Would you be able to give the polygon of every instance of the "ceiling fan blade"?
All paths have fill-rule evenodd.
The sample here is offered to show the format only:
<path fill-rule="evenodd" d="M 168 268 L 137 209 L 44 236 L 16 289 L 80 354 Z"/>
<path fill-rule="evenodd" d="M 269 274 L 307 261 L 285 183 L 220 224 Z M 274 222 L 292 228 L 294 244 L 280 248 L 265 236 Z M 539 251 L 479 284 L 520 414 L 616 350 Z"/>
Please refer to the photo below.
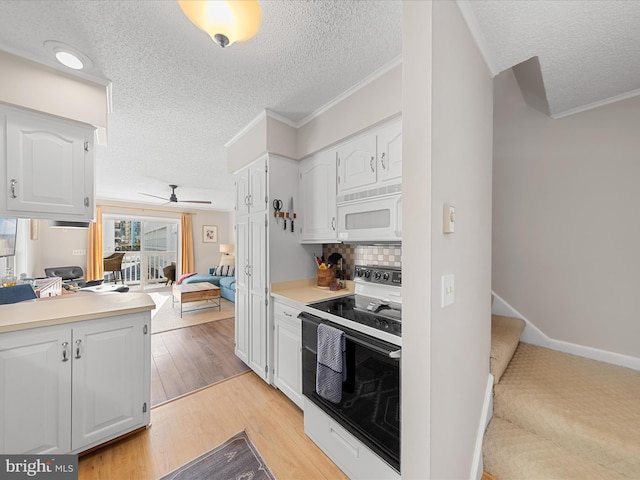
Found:
<path fill-rule="evenodd" d="M 213 202 L 209 201 L 205 201 L 191 200 L 179 200 L 180 203 L 193 203 L 206 204 L 210 204 Z"/>
<path fill-rule="evenodd" d="M 143 195 L 151 197 L 156 198 L 167 201 L 168 199 L 166 197 L 162 197 L 150 194 L 143 193 L 139 192 L 140 195 Z"/>

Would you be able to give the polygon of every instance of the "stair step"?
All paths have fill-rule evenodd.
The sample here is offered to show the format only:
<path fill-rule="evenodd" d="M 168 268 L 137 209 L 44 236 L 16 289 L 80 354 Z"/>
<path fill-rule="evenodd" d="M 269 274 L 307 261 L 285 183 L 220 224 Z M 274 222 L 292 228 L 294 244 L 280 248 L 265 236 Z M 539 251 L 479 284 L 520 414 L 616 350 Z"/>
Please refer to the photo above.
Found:
<path fill-rule="evenodd" d="M 500 417 L 493 417 L 485 433 L 483 445 L 483 456 L 484 470 L 500 480 L 609 480 L 628 479 L 628 477 L 606 468 L 579 455 L 574 454 L 545 438 L 527 431 Z"/>

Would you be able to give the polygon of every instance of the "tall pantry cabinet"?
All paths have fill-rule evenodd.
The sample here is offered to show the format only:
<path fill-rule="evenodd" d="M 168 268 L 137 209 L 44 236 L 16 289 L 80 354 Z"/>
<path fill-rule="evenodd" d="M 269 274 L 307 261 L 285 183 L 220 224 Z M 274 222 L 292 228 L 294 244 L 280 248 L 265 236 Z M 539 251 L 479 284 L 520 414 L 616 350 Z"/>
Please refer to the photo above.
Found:
<path fill-rule="evenodd" d="M 318 245 L 301 245 L 300 240 L 298 181 L 298 162 L 268 153 L 235 174 L 236 198 L 236 255 L 235 354 L 264 380 L 271 383 L 272 379 L 273 333 L 273 307 L 270 303 L 270 283 L 313 277 L 317 273 L 313 255 L 320 253 Z M 289 218 L 275 215 L 274 203 L 282 206 L 281 212 L 288 214 Z M 293 220 L 293 229 L 291 222 L 294 212 L 299 216 Z"/>

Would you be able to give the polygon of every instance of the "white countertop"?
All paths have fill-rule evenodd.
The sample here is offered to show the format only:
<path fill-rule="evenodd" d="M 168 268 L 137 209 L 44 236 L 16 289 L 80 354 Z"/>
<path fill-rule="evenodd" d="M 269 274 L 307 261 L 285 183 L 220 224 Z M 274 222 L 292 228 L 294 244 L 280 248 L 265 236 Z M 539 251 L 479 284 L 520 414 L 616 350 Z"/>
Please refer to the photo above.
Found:
<path fill-rule="evenodd" d="M 78 293 L 25 301 L 13 304 L 0 305 L 0 332 L 6 332 L 94 319 L 140 312 L 150 311 L 156 307 L 149 294 L 134 292 L 120 293 L 114 292 L 104 293 L 80 292 Z"/>
<path fill-rule="evenodd" d="M 314 302 L 353 294 L 355 290 L 353 281 L 348 280 L 344 281 L 346 288 L 340 290 L 332 291 L 327 288 L 318 287 L 316 278 L 305 279 L 283 282 L 271 283 L 271 296 L 284 300 L 288 300 L 305 305 Z"/>

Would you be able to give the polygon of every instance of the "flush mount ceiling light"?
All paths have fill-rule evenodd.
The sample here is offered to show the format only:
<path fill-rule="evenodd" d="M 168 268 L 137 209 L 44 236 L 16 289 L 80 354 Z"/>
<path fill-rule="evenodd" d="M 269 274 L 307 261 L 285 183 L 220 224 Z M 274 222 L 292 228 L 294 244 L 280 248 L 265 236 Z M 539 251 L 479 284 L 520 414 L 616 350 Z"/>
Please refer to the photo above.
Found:
<path fill-rule="evenodd" d="M 261 18 L 261 11 L 257 0 L 178 0 L 180 7 L 189 20 L 206 33 L 219 45 L 224 48 L 238 41 L 245 41 L 251 38 L 258 32 Z"/>
<path fill-rule="evenodd" d="M 64 51 L 60 51 L 55 54 L 56 59 L 62 64 L 70 68 L 75 70 L 79 70 L 83 69 L 84 65 L 82 61 L 77 57 L 69 52 Z"/>
<path fill-rule="evenodd" d="M 45 49 L 53 55 L 58 62 L 67 67 L 76 70 L 85 70 L 89 69 L 93 66 L 93 62 L 88 57 L 71 46 L 55 40 L 46 40 L 44 44 Z"/>

